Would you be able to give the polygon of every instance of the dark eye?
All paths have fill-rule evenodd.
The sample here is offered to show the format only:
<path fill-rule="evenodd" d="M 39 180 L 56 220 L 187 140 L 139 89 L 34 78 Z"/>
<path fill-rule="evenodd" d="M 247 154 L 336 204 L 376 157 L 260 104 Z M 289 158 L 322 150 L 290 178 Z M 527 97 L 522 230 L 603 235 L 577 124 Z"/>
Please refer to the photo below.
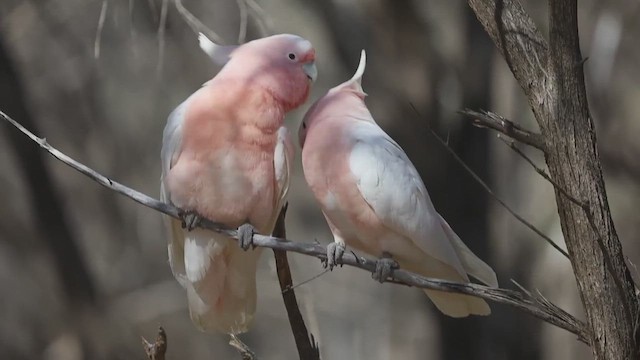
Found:
<path fill-rule="evenodd" d="M 305 128 L 307 127 L 305 122 L 303 122 L 302 125 L 303 129 L 307 129 Z"/>
<path fill-rule="evenodd" d="M 294 60 L 296 59 L 296 55 L 293 53 L 289 53 L 288 56 L 289 59 Z"/>

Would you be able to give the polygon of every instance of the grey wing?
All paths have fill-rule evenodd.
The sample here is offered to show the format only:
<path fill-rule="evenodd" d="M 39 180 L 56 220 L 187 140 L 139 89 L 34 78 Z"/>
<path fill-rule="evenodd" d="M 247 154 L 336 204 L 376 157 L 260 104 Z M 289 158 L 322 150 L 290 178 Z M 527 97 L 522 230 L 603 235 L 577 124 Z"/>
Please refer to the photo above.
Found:
<path fill-rule="evenodd" d="M 169 116 L 163 132 L 163 140 L 161 152 L 161 159 L 162 171 L 161 176 L 160 201 L 171 204 L 171 197 L 169 192 L 164 183 L 164 179 L 180 155 L 182 139 L 182 126 L 188 100 L 186 100 L 175 109 Z M 186 286 L 186 276 L 184 258 L 184 235 L 180 221 L 164 215 L 163 220 L 167 229 L 169 238 L 168 249 L 169 261 L 174 275 L 180 284 Z"/>

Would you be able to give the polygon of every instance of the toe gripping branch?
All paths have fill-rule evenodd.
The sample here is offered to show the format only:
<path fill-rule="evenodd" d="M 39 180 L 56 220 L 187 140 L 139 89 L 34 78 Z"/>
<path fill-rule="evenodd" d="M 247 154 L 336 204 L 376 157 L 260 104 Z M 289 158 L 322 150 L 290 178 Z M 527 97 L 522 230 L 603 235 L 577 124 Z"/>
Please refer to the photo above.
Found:
<path fill-rule="evenodd" d="M 372 278 L 377 281 L 381 283 L 385 282 L 392 274 L 394 270 L 399 268 L 398 264 L 392 257 L 390 253 L 384 252 L 381 258 L 378 259 L 376 263 L 375 269 L 372 273 Z"/>
<path fill-rule="evenodd" d="M 257 233 L 255 227 L 249 223 L 245 223 L 238 228 L 237 233 L 239 243 L 240 247 L 246 251 L 250 248 L 254 249 L 256 247 L 253 242 L 253 236 Z"/>

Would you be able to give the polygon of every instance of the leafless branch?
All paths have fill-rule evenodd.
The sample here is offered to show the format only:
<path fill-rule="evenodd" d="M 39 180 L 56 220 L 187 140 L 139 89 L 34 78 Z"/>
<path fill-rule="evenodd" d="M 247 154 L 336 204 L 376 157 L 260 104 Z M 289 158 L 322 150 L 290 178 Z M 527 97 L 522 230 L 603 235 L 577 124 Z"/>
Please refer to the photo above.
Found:
<path fill-rule="evenodd" d="M 188 10 L 184 6 L 181 0 L 174 0 L 176 8 L 181 15 L 197 36 L 200 32 L 204 33 L 207 37 L 218 44 L 224 44 L 224 41 L 221 36 L 220 36 L 206 26 Z"/>
<path fill-rule="evenodd" d="M 258 26 L 261 36 L 268 36 L 272 31 L 273 25 L 268 15 L 262 7 L 254 0 L 244 0 L 249 9 L 254 13 L 254 17 L 256 21 L 256 25 Z"/>
<path fill-rule="evenodd" d="M 615 274 L 613 265 L 611 261 L 611 257 L 603 241 L 603 239 L 595 223 L 590 205 L 586 202 L 579 200 L 556 182 L 547 174 L 545 170 L 536 165 L 531 158 L 530 158 L 523 152 L 511 141 L 505 139 L 498 134 L 498 138 L 502 141 L 517 154 L 527 161 L 537 173 L 550 183 L 551 183 L 554 188 L 572 202 L 579 206 L 585 213 L 592 229 L 596 235 L 599 246 L 604 255 L 604 259 L 607 269 L 613 278 L 618 292 L 622 295 L 624 290 L 622 282 Z M 626 302 L 624 304 L 627 316 L 631 317 L 632 315 L 631 310 Z"/>
<path fill-rule="evenodd" d="M 640 333 L 638 329 L 640 306 L 609 207 L 597 146 L 595 127 L 587 98 L 578 25 L 578 0 L 549 0 L 548 5 L 548 43 L 519 0 L 468 0 L 469 5 L 502 55 L 526 96 L 530 107 L 545 138 L 545 159 L 551 178 L 578 198 L 589 204 L 587 211 L 582 207 L 575 208 L 575 203 L 558 190 L 555 195 L 564 239 L 571 256 L 574 273 L 592 336 L 590 342 L 595 359 L 621 359 L 638 358 L 640 351 Z"/>
<path fill-rule="evenodd" d="M 240 21 L 239 20 L 239 25 L 238 44 L 242 44 L 245 42 L 248 23 L 248 11 L 246 2 L 243 0 L 236 0 L 238 5 Z"/>
<path fill-rule="evenodd" d="M 427 127 L 430 132 L 436 139 L 454 158 L 483 188 L 488 194 L 492 197 L 512 215 L 519 221 L 538 235 L 569 260 L 569 254 L 540 230 L 517 213 L 500 198 L 493 191 L 459 156 L 455 152 L 448 144 L 447 141 L 443 140 L 432 128 L 427 121 Z M 417 115 L 421 116 L 417 109 L 411 104 L 412 108 Z"/>
<path fill-rule="evenodd" d="M 586 343 L 590 335 L 584 323 L 553 304 L 541 304 L 540 300 L 521 292 L 508 289 L 496 288 L 470 283 L 466 284 L 424 277 L 402 269 L 398 269 L 385 281 L 392 282 L 420 288 L 465 294 L 502 304 L 508 305 L 544 321 L 564 329 L 576 335 L 579 340 Z M 27 136 L 54 157 L 100 184 L 109 189 L 126 196 L 143 205 L 177 219 L 181 219 L 182 211 L 174 206 L 166 204 L 123 185 L 105 176 L 67 156 L 47 143 L 46 139 L 37 137 L 0 110 L 0 116 Z M 326 262 L 326 247 L 318 244 L 293 242 L 286 239 L 263 235 L 255 234 L 253 240 L 253 245 L 282 251 L 293 252 L 314 257 Z M 342 264 L 371 272 L 375 270 L 377 261 L 359 256 L 354 253 L 345 253 L 342 259 Z M 237 229 L 225 229 L 222 225 L 206 219 L 199 222 L 199 227 L 224 234 L 237 240 Z"/>
<path fill-rule="evenodd" d="M 142 338 L 142 344 L 146 354 L 149 360 L 165 360 L 165 355 L 167 347 L 167 339 L 166 334 L 164 329 L 160 326 L 158 330 L 158 334 L 155 341 L 152 344 L 143 337 Z"/>
<path fill-rule="evenodd" d="M 230 336 L 229 346 L 230 345 L 233 347 L 240 353 L 242 360 L 256 360 L 257 358 L 254 352 L 236 336 L 232 334 Z"/>
<path fill-rule="evenodd" d="M 96 37 L 94 43 L 94 58 L 97 59 L 100 57 L 100 53 L 102 33 L 107 12 L 108 6 L 108 0 L 103 0 L 99 17 L 97 30 L 96 31 Z"/>
<path fill-rule="evenodd" d="M 320 360 L 319 345 L 315 343 L 313 335 L 309 333 L 299 308 L 293 286 L 293 282 L 286 251 L 274 249 L 274 253 L 278 278 L 281 291 L 290 324 L 300 359 L 305 360 Z M 273 234 L 276 238 L 286 238 L 285 220 L 288 204 L 287 202 L 279 214 Z"/>
<path fill-rule="evenodd" d="M 474 126 L 482 128 L 488 128 L 493 129 L 507 136 L 525 144 L 532 146 L 540 150 L 544 151 L 544 140 L 541 134 L 532 132 L 522 128 L 517 124 L 499 115 L 492 112 L 481 110 L 480 112 L 468 109 L 459 111 L 460 114 L 470 117 Z"/>
<path fill-rule="evenodd" d="M 167 18 L 168 4 L 168 0 L 163 0 L 162 2 L 160 18 L 157 35 L 158 37 L 158 61 L 156 70 L 158 77 L 162 70 L 164 61 L 165 41 L 166 22 Z"/>

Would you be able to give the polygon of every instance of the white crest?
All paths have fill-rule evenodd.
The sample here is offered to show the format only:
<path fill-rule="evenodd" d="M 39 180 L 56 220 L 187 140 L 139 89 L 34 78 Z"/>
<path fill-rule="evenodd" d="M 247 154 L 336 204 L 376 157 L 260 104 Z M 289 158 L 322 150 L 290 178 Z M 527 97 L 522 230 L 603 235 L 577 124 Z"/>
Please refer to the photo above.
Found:
<path fill-rule="evenodd" d="M 198 36 L 200 48 L 212 59 L 214 63 L 221 66 L 225 64 L 229 61 L 231 53 L 239 46 L 224 46 L 216 44 L 213 42 L 202 33 L 199 33 L 199 36 Z"/>
<path fill-rule="evenodd" d="M 366 53 L 364 49 L 361 50 L 361 55 L 358 67 L 355 74 L 354 75 L 350 81 L 353 81 L 358 83 L 358 85 L 361 85 L 362 78 L 364 74 L 366 66 Z"/>
<path fill-rule="evenodd" d="M 362 85 L 361 87 L 362 78 L 364 74 L 366 66 L 366 53 L 364 49 L 361 52 L 360 62 L 357 69 L 355 73 L 351 79 L 337 86 L 329 91 L 338 91 L 342 89 L 350 89 L 366 96 L 366 94 L 363 90 Z"/>

